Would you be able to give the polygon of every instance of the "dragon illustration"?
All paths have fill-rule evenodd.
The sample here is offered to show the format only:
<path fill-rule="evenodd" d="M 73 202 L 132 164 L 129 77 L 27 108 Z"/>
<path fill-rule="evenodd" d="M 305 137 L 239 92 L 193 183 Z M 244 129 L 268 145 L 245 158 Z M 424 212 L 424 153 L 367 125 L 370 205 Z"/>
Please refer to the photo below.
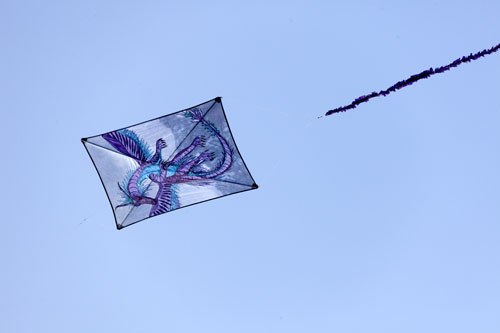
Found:
<path fill-rule="evenodd" d="M 206 181 L 221 175 L 229 169 L 232 163 L 233 151 L 214 124 L 204 119 L 199 109 L 185 111 L 184 115 L 199 123 L 213 136 L 217 138 L 222 148 L 222 157 L 213 169 L 201 166 L 206 160 L 215 160 L 215 153 L 205 150 L 195 155 L 195 150 L 199 147 L 204 147 L 206 139 L 204 136 L 196 136 L 189 146 L 177 153 L 172 159 L 167 161 L 163 160 L 161 152 L 168 144 L 161 138 L 156 141 L 156 149 L 153 155 L 147 144 L 132 131 L 125 129 L 105 134 L 102 137 L 121 153 L 134 159 L 139 165 L 136 169 L 131 171 L 122 183 L 117 183 L 125 201 L 114 209 L 131 205 L 136 207 L 142 205 L 147 204 L 152 206 L 149 217 L 164 213 L 179 207 L 176 185 L 183 183 L 192 183 L 196 185 L 205 185 Z M 152 197 L 147 194 L 151 183 L 145 181 L 149 179 L 158 185 L 156 196 Z"/>

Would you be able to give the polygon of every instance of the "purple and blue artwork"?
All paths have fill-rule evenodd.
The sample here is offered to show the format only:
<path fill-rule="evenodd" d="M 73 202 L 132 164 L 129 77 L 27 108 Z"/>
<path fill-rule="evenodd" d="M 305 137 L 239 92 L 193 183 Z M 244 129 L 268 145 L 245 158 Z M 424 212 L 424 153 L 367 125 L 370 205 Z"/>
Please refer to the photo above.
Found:
<path fill-rule="evenodd" d="M 256 184 L 239 153 L 229 128 L 220 97 L 192 108 L 122 129 L 91 137 L 82 140 L 98 172 L 113 210 L 118 230 L 147 218 L 166 213 L 176 209 L 224 196 L 257 188 Z"/>

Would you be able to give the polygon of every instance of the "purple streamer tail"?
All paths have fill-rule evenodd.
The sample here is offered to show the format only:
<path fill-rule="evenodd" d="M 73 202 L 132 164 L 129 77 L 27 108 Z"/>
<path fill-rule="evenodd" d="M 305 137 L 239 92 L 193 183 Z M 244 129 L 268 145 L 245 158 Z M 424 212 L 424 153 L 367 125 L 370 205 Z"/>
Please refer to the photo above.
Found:
<path fill-rule="evenodd" d="M 368 101 L 373 98 L 381 96 L 386 96 L 393 92 L 410 85 L 422 79 L 426 79 L 433 75 L 447 71 L 464 63 L 479 59 L 480 58 L 498 51 L 500 48 L 500 44 L 499 44 L 489 49 L 486 49 L 482 51 L 459 58 L 447 65 L 436 68 L 435 69 L 431 68 L 420 73 L 412 76 L 407 79 L 398 82 L 392 86 L 385 90 L 382 90 L 378 92 L 373 92 L 370 94 L 361 96 L 357 98 L 351 103 L 348 105 L 327 111 L 325 117 L 337 113 L 344 112 L 348 110 L 356 108 L 360 104 Z"/>

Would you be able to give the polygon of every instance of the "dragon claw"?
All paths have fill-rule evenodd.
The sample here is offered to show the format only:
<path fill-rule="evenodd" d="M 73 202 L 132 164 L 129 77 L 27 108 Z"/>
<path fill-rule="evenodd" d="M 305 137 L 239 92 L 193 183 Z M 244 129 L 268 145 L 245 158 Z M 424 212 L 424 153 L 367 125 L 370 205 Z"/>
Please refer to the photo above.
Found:
<path fill-rule="evenodd" d="M 165 140 L 163 139 L 158 139 L 156 143 L 157 150 L 158 149 L 163 149 L 167 147 L 167 144 Z"/>
<path fill-rule="evenodd" d="M 202 145 L 203 141 L 201 137 L 200 136 L 196 136 L 198 137 L 194 137 L 196 138 L 194 139 L 192 144 L 196 146 Z"/>

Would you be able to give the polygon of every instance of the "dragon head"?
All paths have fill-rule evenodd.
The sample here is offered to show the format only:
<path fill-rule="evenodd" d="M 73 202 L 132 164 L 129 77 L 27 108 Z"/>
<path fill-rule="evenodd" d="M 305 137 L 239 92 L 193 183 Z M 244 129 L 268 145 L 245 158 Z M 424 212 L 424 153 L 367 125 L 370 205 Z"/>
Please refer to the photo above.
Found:
<path fill-rule="evenodd" d="M 132 195 L 121 187 L 120 183 L 118 183 L 118 186 L 124 195 L 125 199 L 125 203 L 119 205 L 115 207 L 115 210 L 121 207 L 125 207 L 131 205 L 135 207 L 137 207 L 143 204 L 149 204 L 154 205 L 156 202 L 156 200 L 152 198 L 145 196 L 140 196 Z"/>

